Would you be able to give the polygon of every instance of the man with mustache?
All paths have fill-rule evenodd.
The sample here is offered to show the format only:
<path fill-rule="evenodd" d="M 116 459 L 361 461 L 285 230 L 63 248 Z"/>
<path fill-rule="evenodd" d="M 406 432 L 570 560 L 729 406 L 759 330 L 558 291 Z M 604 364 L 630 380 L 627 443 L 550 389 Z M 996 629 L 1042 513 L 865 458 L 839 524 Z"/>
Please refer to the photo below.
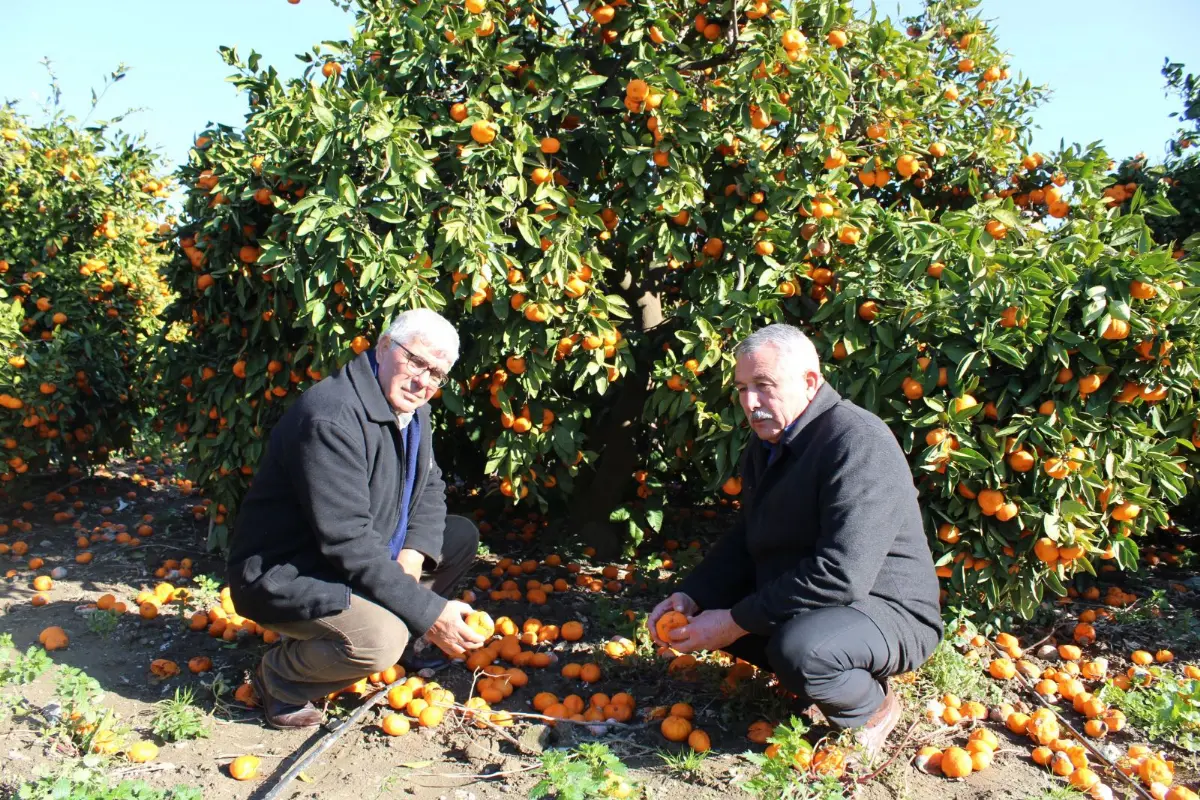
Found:
<path fill-rule="evenodd" d="M 478 545 L 479 532 L 470 519 L 446 514 L 445 485 L 431 449 L 433 427 L 428 405 L 459 355 L 459 337 L 452 325 L 436 312 L 420 308 L 399 314 L 375 345 L 303 393 L 272 429 L 268 452 L 258 466 L 254 482 L 239 511 L 228 555 L 228 579 L 237 612 L 287 637 L 265 653 L 251 679 L 270 725 L 284 729 L 319 725 L 324 715 L 311 702 L 402 661 L 412 669 L 437 662 L 414 651 L 413 643 L 426 641 L 452 657 L 482 646 L 485 638 L 464 622 L 471 606 L 450 599 L 455 584 L 472 564 Z"/>
<path fill-rule="evenodd" d="M 781 684 L 806 702 L 815 704 L 834 727 L 859 729 L 857 739 L 869 753 L 878 753 L 902 714 L 899 702 L 888 685 L 888 676 L 918 668 L 933 652 L 942 634 L 937 580 L 908 463 L 894 435 L 877 416 L 844 399 L 823 380 L 815 347 L 799 329 L 778 323 L 755 332 L 736 348 L 735 380 L 741 406 L 757 439 L 747 444 L 741 460 L 742 507 L 734 527 L 683 582 L 681 588 L 653 609 L 647 624 L 653 640 L 681 651 L 722 650 L 774 672 Z M 672 609 L 690 617 L 687 625 L 670 631 L 671 641 L 661 642 L 654 627 L 660 617 Z"/>

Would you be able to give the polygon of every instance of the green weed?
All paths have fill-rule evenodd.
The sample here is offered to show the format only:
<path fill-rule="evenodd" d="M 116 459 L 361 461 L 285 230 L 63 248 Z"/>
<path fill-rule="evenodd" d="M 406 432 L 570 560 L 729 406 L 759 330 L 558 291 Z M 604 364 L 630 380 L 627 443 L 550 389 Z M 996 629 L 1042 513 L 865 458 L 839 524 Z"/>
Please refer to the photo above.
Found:
<path fill-rule="evenodd" d="M 183 689 L 176 688 L 173 698 L 160 701 L 154 705 L 155 712 L 151 724 L 151 729 L 154 734 L 169 742 L 176 742 L 209 737 L 210 733 L 207 722 L 208 715 L 194 704 L 194 692 L 189 686 Z"/>
<path fill-rule="evenodd" d="M 1108 681 L 1098 695 L 1102 701 L 1115 706 L 1125 713 L 1129 724 L 1143 732 L 1152 739 L 1165 740 L 1191 752 L 1200 751 L 1200 680 L 1181 679 L 1173 673 L 1160 667 L 1152 666 L 1144 669 L 1154 678 L 1150 686 L 1133 686 L 1126 692 Z"/>
<path fill-rule="evenodd" d="M 1143 598 L 1133 606 L 1118 608 L 1113 611 L 1113 622 L 1120 624 L 1132 624 L 1157 620 L 1163 612 L 1169 609 L 1169 603 L 1164 590 L 1153 590 L 1149 596 Z"/>
<path fill-rule="evenodd" d="M 100 683 L 81 670 L 73 667 L 61 666 L 55 680 L 55 694 L 61 705 L 61 712 L 56 723 L 45 730 L 44 735 L 50 739 L 75 742 L 86 752 L 99 731 L 109 731 L 114 735 L 121 733 L 112 726 L 116 718 L 115 712 L 98 705 L 104 693 Z"/>
<path fill-rule="evenodd" d="M 17 790 L 15 796 L 21 800 L 202 800 L 203 795 L 198 788 L 180 786 L 170 789 L 156 789 L 141 781 L 123 781 L 114 785 L 103 774 L 104 758 L 91 754 L 50 774 L 42 774 L 23 784 Z"/>
<path fill-rule="evenodd" d="M 793 716 L 789 722 L 776 727 L 770 742 L 778 746 L 778 751 L 773 759 L 757 753 L 747 753 L 746 756 L 760 771 L 740 786 L 745 792 L 764 800 L 849 800 L 845 789 L 835 777 L 814 777 L 808 772 L 795 769 L 794 764 L 807 762 L 812 757 L 813 745 L 804 738 L 810 727 L 801 719 Z"/>
<path fill-rule="evenodd" d="M 1136 625 L 1141 633 L 1147 638 L 1172 642 L 1175 647 L 1185 649 L 1200 645 L 1200 625 L 1192 609 L 1172 606 L 1164 590 L 1155 590 L 1132 607 L 1116 609 L 1113 613 L 1113 621 L 1119 624 Z"/>
<path fill-rule="evenodd" d="M 193 577 L 196 586 L 192 590 L 188 599 L 189 607 L 204 609 L 220 603 L 220 590 L 222 583 L 220 579 L 206 574 Z"/>
<path fill-rule="evenodd" d="M 707 757 L 709 751 L 699 752 L 689 747 L 677 754 L 661 750 L 657 754 L 667 767 L 668 771 L 678 777 L 685 778 L 697 772 Z"/>
<path fill-rule="evenodd" d="M 89 632 L 108 639 L 116 629 L 120 620 L 120 615 L 112 610 L 101 610 L 97 609 L 86 615 L 86 622 Z"/>
<path fill-rule="evenodd" d="M 727 701 L 719 704 L 720 719 L 724 725 L 731 726 L 747 716 L 755 716 L 769 720 L 777 720 L 787 718 L 796 712 L 796 703 L 768 685 L 767 681 L 760 678 L 741 680 L 735 686 Z"/>
<path fill-rule="evenodd" d="M 597 743 L 581 744 L 575 751 L 548 750 L 543 754 L 540 769 L 541 778 L 527 796 L 532 800 L 545 797 L 553 797 L 562 800 L 591 800 L 595 798 L 627 798 L 639 796 L 640 790 L 626 779 L 627 767 L 606 745 Z"/>
<path fill-rule="evenodd" d="M 55 685 L 55 692 L 65 711 L 70 712 L 74 711 L 80 712 L 90 709 L 103 695 L 103 690 L 99 682 L 81 670 L 73 667 L 64 666 L 60 668 Z"/>
<path fill-rule="evenodd" d="M 1068 785 L 1061 785 L 1044 791 L 1043 793 L 1032 800 L 1081 800 L 1087 797 L 1087 795 Z"/>
<path fill-rule="evenodd" d="M 970 661 L 958 651 L 949 639 L 944 639 L 938 646 L 934 653 L 918 672 L 918 679 L 939 694 L 951 693 L 966 700 L 975 700 L 991 704 L 998 702 L 1003 695 L 994 682 L 987 678 L 978 663 Z"/>
<path fill-rule="evenodd" d="M 18 652 L 10 656 L 9 651 L 13 649 L 13 642 L 10 634 L 3 634 L 0 640 L 0 685 L 8 686 L 28 684 L 37 679 L 53 662 L 45 650 L 37 646 L 31 646 L 22 654 Z"/>
<path fill-rule="evenodd" d="M 588 615 L 593 627 L 600 630 L 612 631 L 632 639 L 636 636 L 636 630 L 637 620 L 631 621 L 625 616 L 624 611 L 613 599 L 605 596 L 598 596 L 589 604 Z"/>

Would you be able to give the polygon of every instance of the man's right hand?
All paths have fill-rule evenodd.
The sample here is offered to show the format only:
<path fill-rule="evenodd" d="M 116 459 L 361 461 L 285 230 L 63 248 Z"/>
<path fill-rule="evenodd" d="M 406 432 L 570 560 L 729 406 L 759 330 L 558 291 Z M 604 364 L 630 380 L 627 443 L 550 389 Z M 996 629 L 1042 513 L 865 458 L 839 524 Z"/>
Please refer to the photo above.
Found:
<path fill-rule="evenodd" d="M 657 605 L 647 618 L 648 631 L 652 641 L 661 646 L 672 646 L 671 642 L 661 640 L 656 631 L 656 623 L 663 615 L 670 611 L 676 611 L 683 614 L 689 618 L 696 615 L 701 610 L 692 598 L 683 592 L 675 592 Z"/>
<path fill-rule="evenodd" d="M 474 611 L 470 606 L 463 602 L 450 600 L 437 619 L 425 634 L 426 639 L 453 658 L 461 657 L 466 651 L 478 649 L 486 642 L 483 636 L 466 624 L 464 617 Z"/>

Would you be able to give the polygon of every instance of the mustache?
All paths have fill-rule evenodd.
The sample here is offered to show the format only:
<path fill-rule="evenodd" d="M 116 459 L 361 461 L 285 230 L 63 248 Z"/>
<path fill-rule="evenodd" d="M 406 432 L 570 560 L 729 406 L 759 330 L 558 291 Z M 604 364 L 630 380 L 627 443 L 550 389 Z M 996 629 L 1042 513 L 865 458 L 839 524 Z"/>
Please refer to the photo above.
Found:
<path fill-rule="evenodd" d="M 751 412 L 751 421 L 760 421 L 773 420 L 776 418 L 770 412 L 759 409 Z"/>

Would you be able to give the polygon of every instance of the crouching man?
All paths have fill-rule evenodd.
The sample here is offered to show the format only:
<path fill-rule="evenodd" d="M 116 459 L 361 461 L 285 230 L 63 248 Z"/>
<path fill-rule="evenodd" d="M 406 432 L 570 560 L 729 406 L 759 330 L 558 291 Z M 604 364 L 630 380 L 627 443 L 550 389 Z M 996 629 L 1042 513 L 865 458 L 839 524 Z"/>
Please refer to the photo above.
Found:
<path fill-rule="evenodd" d="M 433 454 L 429 403 L 459 355 L 459 337 L 450 323 L 435 312 L 421 309 L 400 313 L 375 346 L 303 393 L 272 429 L 268 450 L 237 516 L 228 559 L 228 581 L 237 611 L 286 637 L 264 655 L 252 679 L 270 725 L 281 728 L 319 725 L 324 716 L 311 702 L 412 655 L 412 643 L 420 636 L 453 657 L 481 646 L 484 639 L 463 621 L 472 608 L 450 599 L 454 585 L 473 563 L 479 534 L 471 520 L 446 514 L 445 485 Z"/>
<path fill-rule="evenodd" d="M 879 752 L 902 711 L 886 679 L 919 666 L 931 655 L 942 634 L 937 581 L 909 466 L 893 434 L 878 417 L 844 399 L 823 380 L 815 348 L 799 329 L 780 323 L 752 333 L 736 350 L 735 382 L 742 407 L 757 440 L 748 444 L 741 460 L 742 507 L 734 527 L 683 582 L 680 590 L 655 607 L 648 620 L 651 637 L 680 651 L 723 650 L 773 672 L 784 687 L 817 708 L 837 728 L 859 728 L 858 740 L 869 752 Z M 672 609 L 689 617 L 688 625 L 670 631 L 671 641 L 663 642 L 655 631 L 658 619 Z"/>

